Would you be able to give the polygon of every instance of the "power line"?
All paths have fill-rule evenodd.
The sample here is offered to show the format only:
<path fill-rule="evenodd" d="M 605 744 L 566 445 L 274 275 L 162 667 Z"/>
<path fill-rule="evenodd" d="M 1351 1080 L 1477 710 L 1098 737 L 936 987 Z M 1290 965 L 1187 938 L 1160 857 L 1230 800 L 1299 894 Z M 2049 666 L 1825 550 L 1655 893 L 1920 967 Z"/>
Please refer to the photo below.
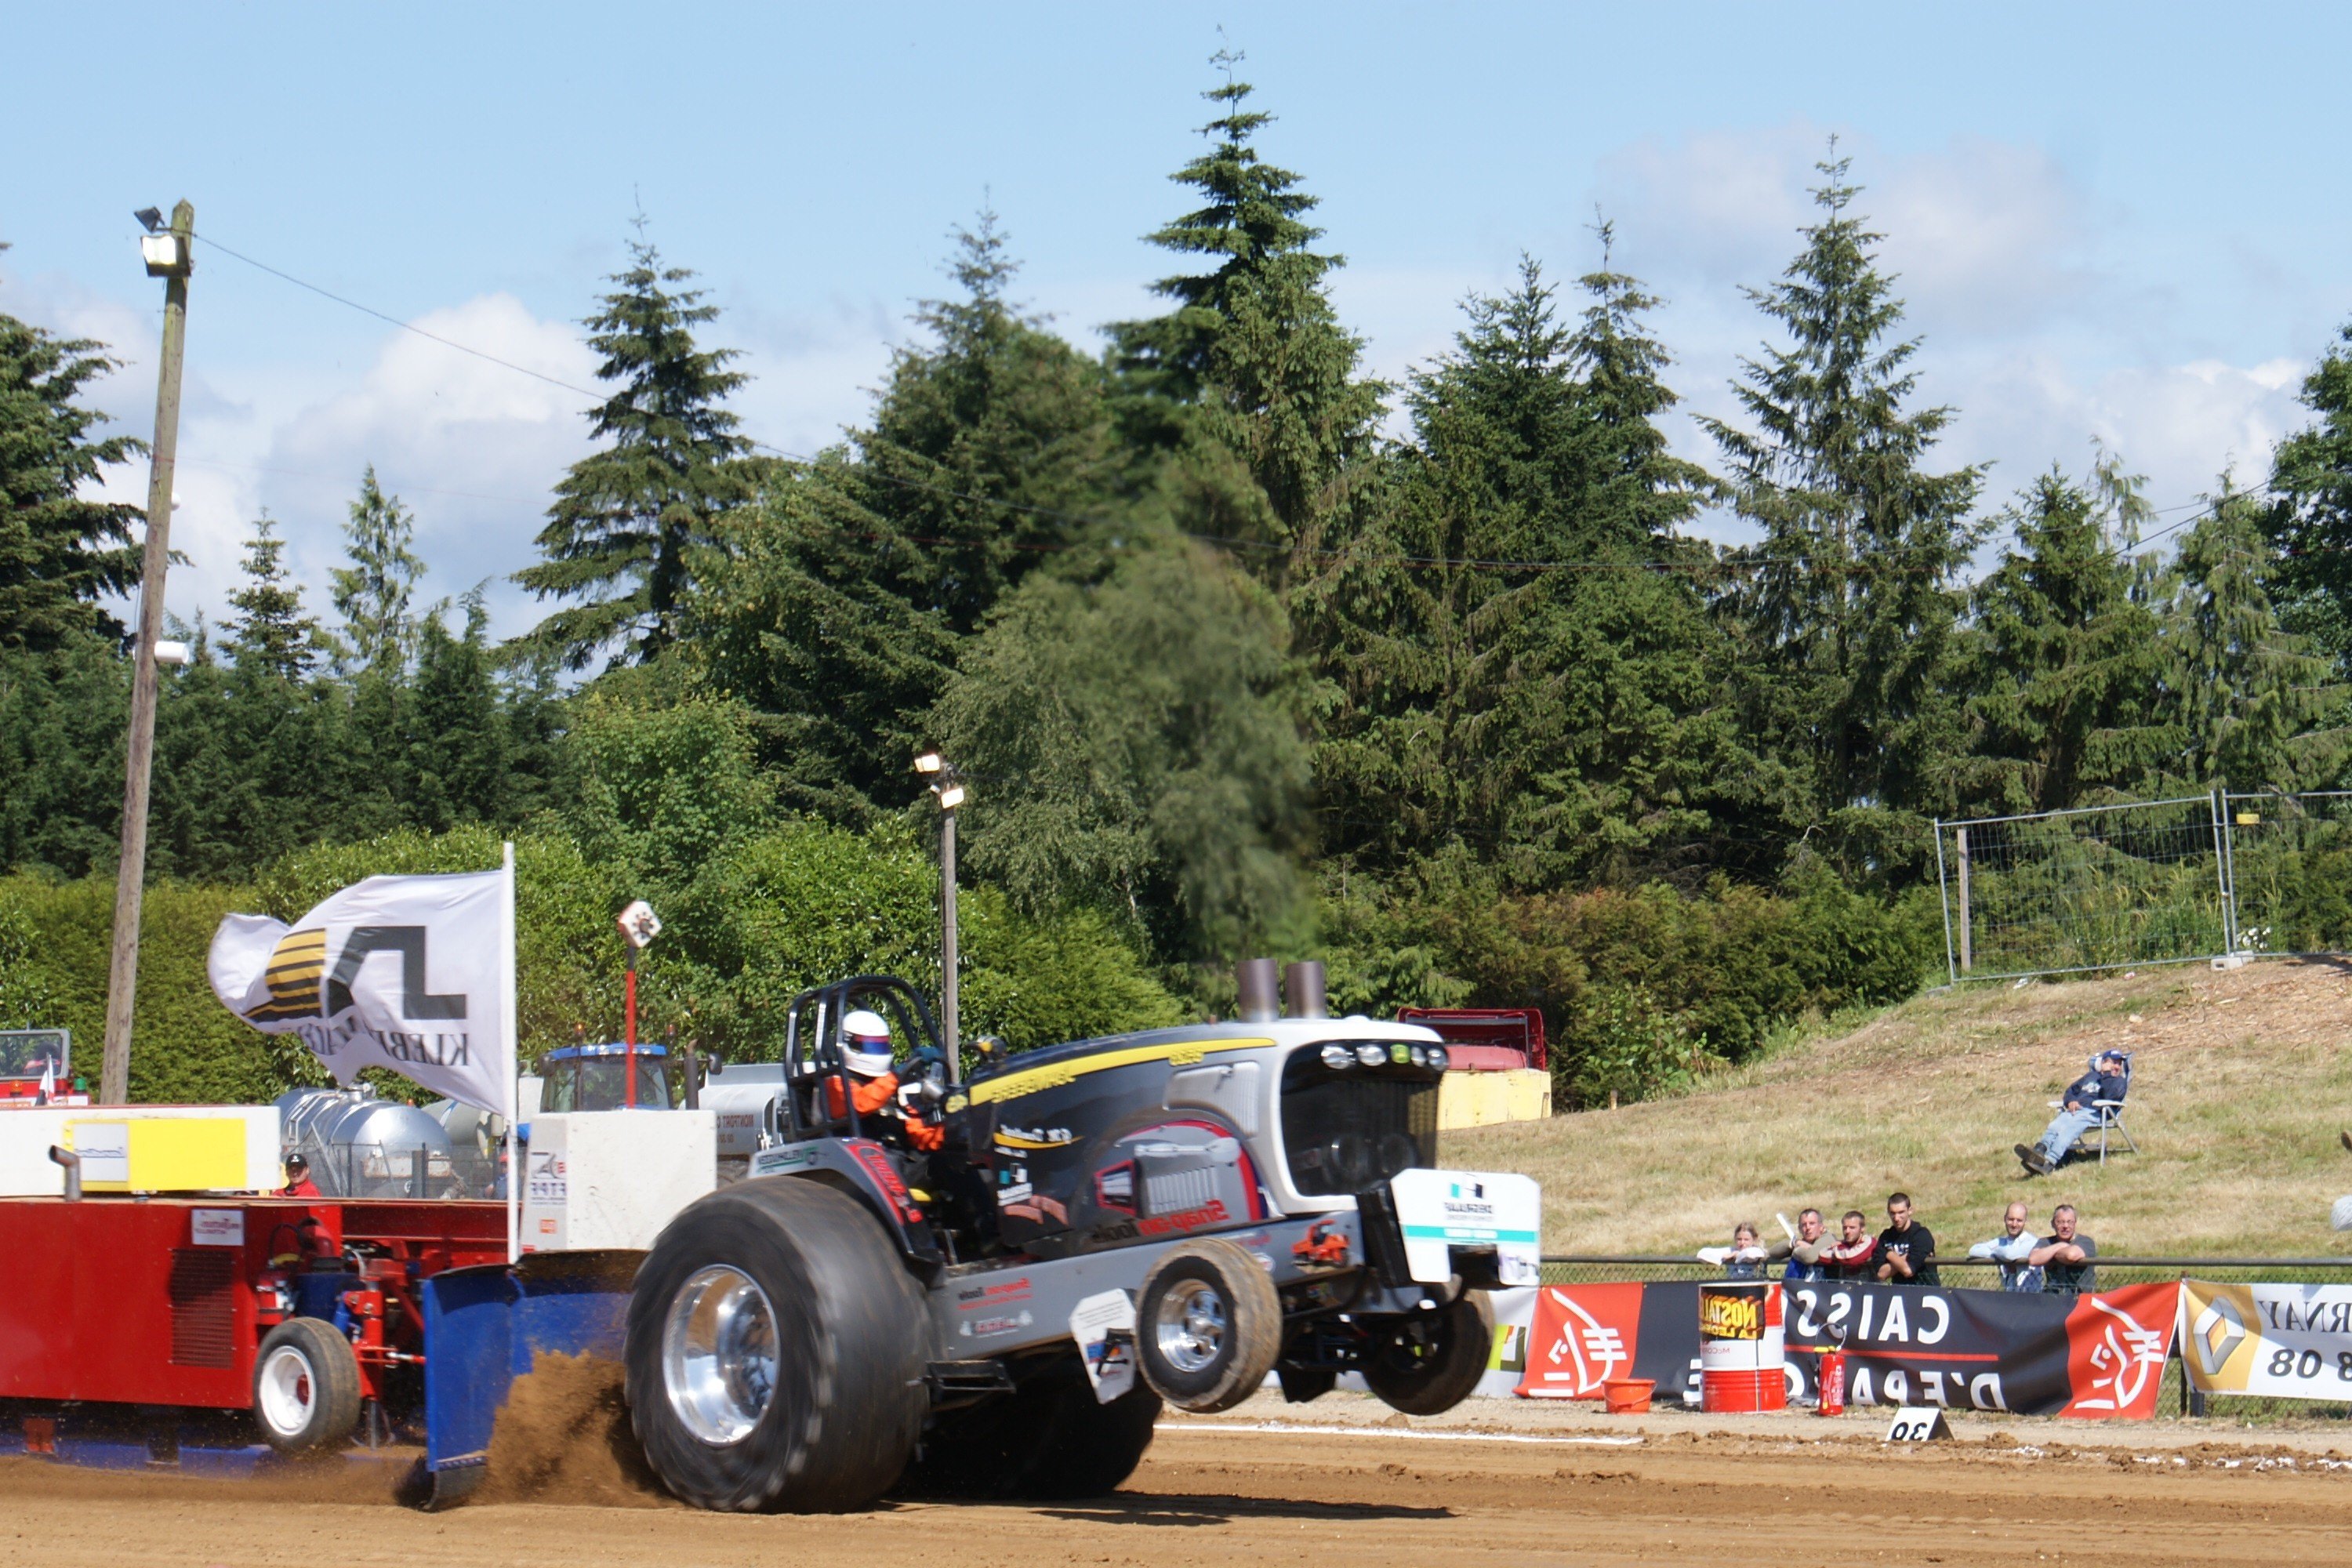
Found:
<path fill-rule="evenodd" d="M 1777 562 L 1802 567 L 1804 558 L 1741 556 L 1739 546 L 1717 546 L 1716 555 L 1704 562 L 1659 560 L 1526 561 L 1413 555 L 1405 552 L 1369 553 L 1358 550 L 1306 548 L 1238 537 L 1184 532 L 1180 537 L 1229 550 L 1307 555 L 1362 563 L 1526 573 L 1630 571 L 1702 574 L 1760 569 Z M 429 331 L 246 255 L 208 236 L 195 236 L 205 243 L 249 266 L 345 307 L 443 346 L 604 404 L 612 395 L 585 388 Z M 1088 527 L 1120 530 L 1133 525 L 1118 520 L 954 489 L 882 471 L 868 464 L 866 477 L 900 489 Z M 2195 508 L 2189 515 L 2140 539 L 2134 548 L 2142 547 L 2210 514 L 2221 503 L 2218 498 L 2150 510 L 2156 514 Z M 747 446 L 814 471 L 818 460 L 753 437 L 744 437 Z M 933 537 L 836 530 L 851 538 L 896 538 L 912 543 L 952 545 L 968 542 Z M 1879 574 L 1888 570 L 1883 564 L 1856 562 L 1845 564 L 1845 571 Z M 1067 544 L 1013 544 L 1012 548 L 1045 552 L 1078 548 Z M 2259 484 L 2239 494 L 2266 493 L 2269 487 Z M 2122 561 L 2131 552 L 2116 549 L 2108 552 Z"/>

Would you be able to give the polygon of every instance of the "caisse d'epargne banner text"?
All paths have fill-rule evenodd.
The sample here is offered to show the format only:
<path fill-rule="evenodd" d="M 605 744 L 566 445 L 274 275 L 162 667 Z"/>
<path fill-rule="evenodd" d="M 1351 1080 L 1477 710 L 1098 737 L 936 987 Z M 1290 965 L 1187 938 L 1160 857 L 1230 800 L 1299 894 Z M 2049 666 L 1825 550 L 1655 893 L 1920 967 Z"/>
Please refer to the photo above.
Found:
<path fill-rule="evenodd" d="M 1790 1397 L 1812 1396 L 1819 1352 L 1841 1344 L 1848 1356 L 1848 1402 L 1858 1405 L 1915 1405 L 2091 1417 L 2151 1417 L 2179 1312 L 2179 1285 L 2140 1285 L 2084 1297 L 2022 1295 L 1978 1290 L 1798 1281 L 1783 1287 L 1783 1321 Z M 1600 1398 L 1603 1383 L 1614 1378 L 1651 1378 L 1662 1401 L 1696 1389 L 1699 1355 L 1697 1285 L 1626 1283 L 1541 1287 L 1527 1339 L 1520 1392 L 1538 1396 Z"/>
<path fill-rule="evenodd" d="M 2182 1353 L 2191 1387 L 2200 1393 L 2328 1400 L 2352 1400 L 2352 1285 L 2222 1284 L 2190 1279 L 2182 1281 Z"/>

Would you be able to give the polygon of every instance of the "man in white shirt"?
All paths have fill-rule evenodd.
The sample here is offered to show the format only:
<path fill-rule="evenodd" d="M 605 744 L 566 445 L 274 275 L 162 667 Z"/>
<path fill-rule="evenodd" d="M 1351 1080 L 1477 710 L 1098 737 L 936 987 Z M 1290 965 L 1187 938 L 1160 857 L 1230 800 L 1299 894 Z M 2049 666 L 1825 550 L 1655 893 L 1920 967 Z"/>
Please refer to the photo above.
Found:
<path fill-rule="evenodd" d="M 2015 1293 L 2042 1293 L 2044 1282 L 2043 1269 L 2030 1263 L 2030 1255 L 2040 1242 L 2027 1228 L 2028 1208 L 2022 1201 L 2010 1203 L 2003 1216 L 2003 1235 L 1969 1247 L 1970 1258 L 1996 1260 L 2000 1265 L 2003 1290 Z"/>

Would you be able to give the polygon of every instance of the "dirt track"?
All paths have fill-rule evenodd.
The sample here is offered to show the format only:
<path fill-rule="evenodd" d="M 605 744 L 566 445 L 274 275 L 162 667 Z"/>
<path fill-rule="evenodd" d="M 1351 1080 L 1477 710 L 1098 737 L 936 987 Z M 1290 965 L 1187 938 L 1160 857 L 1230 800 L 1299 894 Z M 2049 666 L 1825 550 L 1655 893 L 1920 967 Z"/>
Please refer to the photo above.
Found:
<path fill-rule="evenodd" d="M 339 1495 L 321 1483 L 206 1481 L 65 1470 L 37 1460 L 0 1460 L 0 1562 L 432 1567 L 495 1563 L 571 1568 L 702 1568 L 706 1564 L 1143 1563 L 1167 1568 L 1315 1563 L 1650 1563 L 1706 1553 L 1781 1563 L 2090 1562 L 2131 1565 L 2342 1563 L 2352 1557 L 2352 1466 L 2307 1438 L 2294 1445 L 2154 1447 L 2121 1431 L 2011 1426 L 1934 1449 L 1891 1453 L 1857 1430 L 1822 1439 L 1791 1424 L 1787 1437 L 1651 1428 L 1640 1439 L 1516 1421 L 1507 1434 L 1358 1426 L 1301 1432 L 1302 1411 L 1252 1406 L 1249 1422 L 1171 1424 L 1125 1492 L 1093 1503 L 1024 1508 L 902 1503 L 851 1518 L 764 1518 L 698 1514 L 643 1494 L 600 1506 L 506 1502 L 430 1516 L 397 1508 L 346 1479 Z M 1288 1429 L 1254 1429 L 1269 1416 Z"/>

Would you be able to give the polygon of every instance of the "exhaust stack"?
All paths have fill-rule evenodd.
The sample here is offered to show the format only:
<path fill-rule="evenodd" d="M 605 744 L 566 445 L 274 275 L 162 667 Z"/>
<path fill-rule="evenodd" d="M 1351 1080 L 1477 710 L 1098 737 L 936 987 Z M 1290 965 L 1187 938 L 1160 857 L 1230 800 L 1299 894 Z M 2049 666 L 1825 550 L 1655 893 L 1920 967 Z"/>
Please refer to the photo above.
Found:
<path fill-rule="evenodd" d="M 81 1159 L 78 1153 L 52 1144 L 48 1150 L 48 1158 L 63 1169 L 63 1197 L 67 1202 L 79 1201 L 82 1197 Z"/>
<path fill-rule="evenodd" d="M 1325 964 L 1319 961 L 1302 961 L 1286 964 L 1283 974 L 1286 1015 L 1293 1018 L 1316 1019 L 1328 1017 Z"/>
<path fill-rule="evenodd" d="M 1239 1021 L 1252 1023 L 1274 1022 L 1280 1015 L 1276 963 L 1272 959 L 1257 958 L 1241 960 L 1236 966 L 1238 997 L 1237 1013 Z"/>

